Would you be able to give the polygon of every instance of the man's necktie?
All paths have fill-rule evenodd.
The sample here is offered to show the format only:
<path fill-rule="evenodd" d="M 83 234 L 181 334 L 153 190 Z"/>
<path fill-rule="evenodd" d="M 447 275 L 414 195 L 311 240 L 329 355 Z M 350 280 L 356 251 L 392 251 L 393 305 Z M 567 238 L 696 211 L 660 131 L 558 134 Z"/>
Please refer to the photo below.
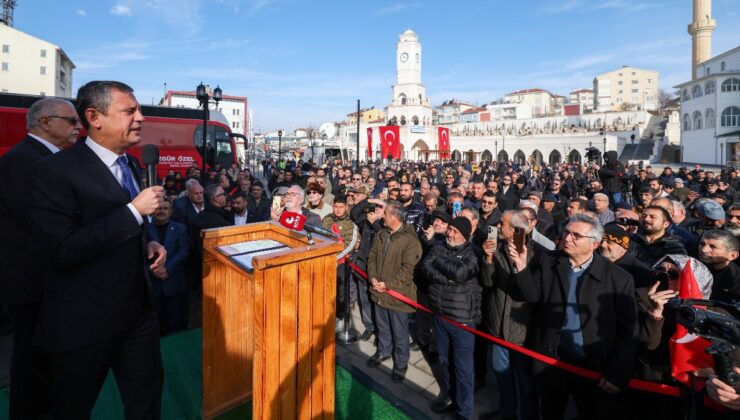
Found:
<path fill-rule="evenodd" d="M 131 171 L 128 165 L 127 156 L 123 155 L 118 157 L 116 161 L 121 171 L 122 175 L 122 187 L 127 191 L 132 201 L 138 194 L 136 186 L 132 177 Z"/>

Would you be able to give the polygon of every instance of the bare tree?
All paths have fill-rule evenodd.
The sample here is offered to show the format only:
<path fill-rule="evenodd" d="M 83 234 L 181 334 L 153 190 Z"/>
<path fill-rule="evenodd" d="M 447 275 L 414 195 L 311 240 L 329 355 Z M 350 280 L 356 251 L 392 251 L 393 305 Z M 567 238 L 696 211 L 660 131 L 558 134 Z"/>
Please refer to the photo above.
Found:
<path fill-rule="evenodd" d="M 670 102 L 676 98 L 676 96 L 666 89 L 660 88 L 658 94 L 658 105 L 661 112 L 667 107 Z"/>
<path fill-rule="evenodd" d="M 619 105 L 619 110 L 622 111 L 629 111 L 633 110 L 636 106 L 635 104 L 628 102 L 623 102 L 623 103 Z"/>
<path fill-rule="evenodd" d="M 311 158 L 315 164 L 317 162 L 315 154 L 315 150 L 314 145 L 316 140 L 320 138 L 320 134 L 317 127 L 312 124 L 305 128 L 306 135 L 309 140 L 311 147 Z"/>

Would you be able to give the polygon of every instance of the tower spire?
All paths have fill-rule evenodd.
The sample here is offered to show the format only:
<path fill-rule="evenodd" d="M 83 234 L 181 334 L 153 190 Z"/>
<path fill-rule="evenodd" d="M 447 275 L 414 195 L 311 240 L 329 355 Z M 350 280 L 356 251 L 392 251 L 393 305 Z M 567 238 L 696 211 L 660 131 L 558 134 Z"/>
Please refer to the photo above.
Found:
<path fill-rule="evenodd" d="M 716 27 L 716 21 L 711 18 L 711 0 L 693 0 L 693 21 L 688 27 L 688 32 L 692 38 L 692 79 L 697 79 L 697 68 L 698 64 L 711 58 L 711 49 L 712 33 Z"/>

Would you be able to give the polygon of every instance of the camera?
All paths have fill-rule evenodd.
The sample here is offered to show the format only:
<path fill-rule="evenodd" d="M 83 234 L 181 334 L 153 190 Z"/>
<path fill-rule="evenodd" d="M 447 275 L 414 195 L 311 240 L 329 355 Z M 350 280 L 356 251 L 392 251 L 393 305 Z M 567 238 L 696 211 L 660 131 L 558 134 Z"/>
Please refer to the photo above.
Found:
<path fill-rule="evenodd" d="M 673 298 L 667 302 L 667 307 L 676 311 L 676 321 L 685 327 L 692 333 L 707 339 L 712 343 L 705 351 L 712 356 L 715 366 L 715 372 L 720 380 L 732 386 L 740 384 L 740 374 L 733 371 L 733 354 L 740 344 L 740 321 L 736 318 L 740 313 L 740 303 L 730 303 L 701 299 L 687 299 Z M 699 308 L 693 305 L 721 308 L 728 311 L 732 316 L 725 315 L 704 309 Z"/>
<path fill-rule="evenodd" d="M 593 164 L 601 161 L 601 151 L 594 147 L 589 147 L 587 148 L 586 149 L 586 157 L 588 165 L 590 166 Z"/>

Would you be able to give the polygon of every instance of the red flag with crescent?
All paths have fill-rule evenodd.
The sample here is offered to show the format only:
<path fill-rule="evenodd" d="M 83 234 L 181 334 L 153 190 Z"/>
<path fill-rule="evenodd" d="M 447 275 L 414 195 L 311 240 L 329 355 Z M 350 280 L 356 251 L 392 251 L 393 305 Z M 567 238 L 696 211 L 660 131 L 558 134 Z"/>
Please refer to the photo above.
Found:
<path fill-rule="evenodd" d="M 438 127 L 438 142 L 439 146 L 440 158 L 445 159 L 449 159 L 450 152 L 449 131 L 449 127 Z"/>
<path fill-rule="evenodd" d="M 379 129 L 381 144 L 381 158 L 385 159 L 390 155 L 395 159 L 400 159 L 400 126 L 381 126 Z"/>
<path fill-rule="evenodd" d="M 373 131 L 371 127 L 367 127 L 367 149 L 368 157 L 371 158 L 372 156 L 372 133 Z"/>
<path fill-rule="evenodd" d="M 673 377 L 685 384 L 690 386 L 689 374 L 697 369 L 709 367 L 713 366 L 712 358 L 704 350 L 711 344 L 708 340 L 690 333 L 683 325 L 677 323 L 675 332 L 669 343 L 671 359 L 672 373 Z M 702 299 L 703 297 L 699 286 L 692 270 L 692 260 L 689 258 L 681 273 L 679 279 L 679 298 L 684 299 Z"/>

